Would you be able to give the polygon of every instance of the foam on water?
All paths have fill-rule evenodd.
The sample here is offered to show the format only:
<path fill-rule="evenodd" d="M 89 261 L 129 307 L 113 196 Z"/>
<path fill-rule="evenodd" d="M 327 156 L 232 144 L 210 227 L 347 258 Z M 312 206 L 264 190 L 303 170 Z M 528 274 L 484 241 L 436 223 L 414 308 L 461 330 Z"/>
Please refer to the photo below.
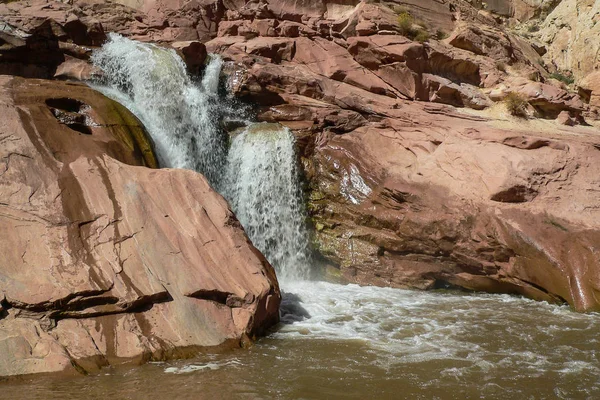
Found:
<path fill-rule="evenodd" d="M 228 200 L 252 241 L 275 267 L 285 292 L 282 308 L 283 326 L 263 346 L 267 354 L 275 346 L 277 362 L 293 365 L 298 354 L 285 355 L 285 348 L 272 343 L 288 344 L 309 339 L 314 343 L 355 343 L 364 353 L 364 359 L 355 366 L 345 363 L 343 370 L 365 372 L 366 361 L 385 371 L 396 371 L 399 365 L 409 365 L 416 370 L 424 364 L 423 377 L 433 368 L 438 370 L 438 376 L 418 381 L 419 388 L 428 389 L 443 381 L 469 382 L 493 375 L 495 381 L 481 384 L 482 393 L 500 393 L 503 377 L 509 370 L 513 376 L 535 378 L 550 373 L 566 381 L 574 377 L 590 383 L 587 393 L 600 391 L 594 378 L 600 374 L 597 333 L 600 326 L 598 314 L 574 314 L 570 309 L 505 295 L 472 295 L 431 293 L 306 281 L 309 271 L 308 243 L 293 135 L 288 129 L 270 124 L 253 124 L 232 137 L 229 152 L 219 124 L 222 117 L 236 113 L 228 101 L 218 95 L 221 60 L 215 56 L 206 67 L 202 81 L 196 84 L 187 76 L 184 65 L 173 51 L 111 35 L 108 43 L 93 56 L 94 63 L 105 71 L 105 79 L 99 89 L 122 103 L 140 118 L 154 139 L 161 165 L 196 170 L 208 176 L 211 182 Z M 238 367 L 239 360 L 228 358 L 165 368 L 163 372 L 177 375 L 200 371 L 208 372 Z M 342 192 L 351 202 L 358 202 L 372 190 L 354 169 L 342 176 Z M 556 397 L 565 398 L 574 392 L 565 385 L 554 389 Z M 330 354 L 309 364 L 318 369 L 320 361 L 327 366 Z M 271 366 L 274 359 L 270 358 L 265 366 Z M 324 373 L 336 372 L 329 367 Z"/>
<path fill-rule="evenodd" d="M 532 375 L 542 374 L 549 369 L 565 375 L 577 371 L 600 372 L 595 350 L 592 352 L 561 342 L 561 336 L 554 330 L 565 318 L 569 320 L 568 330 L 577 330 L 586 340 L 585 346 L 594 349 L 595 344 L 589 340 L 600 327 L 600 316 L 573 313 L 569 308 L 507 295 L 468 294 L 444 294 L 352 285 L 340 285 L 323 282 L 296 282 L 288 288 L 294 295 L 286 294 L 282 308 L 285 326 L 273 336 L 278 338 L 345 340 L 360 341 L 381 355 L 378 360 L 382 365 L 410 364 L 436 360 L 451 360 L 460 365 L 447 368 L 444 373 L 452 375 L 466 373 L 471 369 L 492 371 L 497 368 L 516 367 Z M 300 314 L 306 318 L 295 318 Z"/>
<path fill-rule="evenodd" d="M 202 364 L 188 364 L 184 366 L 178 367 L 173 366 L 165 368 L 163 372 L 170 374 L 184 374 L 199 371 L 208 370 L 212 370 L 212 371 L 220 369 L 224 367 L 233 366 L 240 366 L 241 364 L 238 360 L 233 360 L 218 362 L 220 361 L 210 362 Z"/>

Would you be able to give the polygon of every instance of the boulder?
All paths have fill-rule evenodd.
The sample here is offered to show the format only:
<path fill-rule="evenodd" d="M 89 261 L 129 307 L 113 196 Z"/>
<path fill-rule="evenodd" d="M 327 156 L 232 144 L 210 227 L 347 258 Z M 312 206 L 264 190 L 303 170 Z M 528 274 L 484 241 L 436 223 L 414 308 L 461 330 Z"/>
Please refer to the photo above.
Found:
<path fill-rule="evenodd" d="M 333 42 L 320 38 L 309 39 L 307 38 L 298 38 L 296 41 L 296 51 L 293 59 L 295 63 L 304 65 L 311 71 L 318 75 L 322 75 L 337 81 L 341 81 L 366 90 L 375 93 L 381 94 L 392 97 L 396 97 L 396 90 L 376 75 L 360 66 L 352 57 L 345 48 Z"/>
<path fill-rule="evenodd" d="M 596 71 L 588 75 L 579 82 L 580 93 L 582 98 L 586 99 L 589 104 L 593 107 L 600 108 L 600 71 Z"/>
<path fill-rule="evenodd" d="M 102 75 L 102 71 L 99 69 L 94 67 L 86 61 L 66 55 L 65 56 L 65 61 L 58 65 L 53 77 L 57 79 L 77 80 L 84 81 L 89 80 Z"/>
<path fill-rule="evenodd" d="M 489 27 L 470 24 L 465 24 L 456 29 L 448 40 L 448 43 L 455 47 L 470 51 L 479 55 L 485 55 L 500 61 L 511 63 L 516 61 L 514 52 L 511 42 L 506 34 L 500 30 Z"/>
<path fill-rule="evenodd" d="M 187 67 L 189 74 L 198 75 L 205 62 L 207 57 L 207 51 L 205 45 L 197 41 L 185 41 L 183 42 L 174 42 L 170 44 L 180 55 Z"/>
<path fill-rule="evenodd" d="M 523 80 L 517 80 L 513 82 L 512 90 L 520 94 L 534 107 L 541 117 L 553 119 L 557 118 L 562 111 L 567 111 L 579 116 L 586 107 L 580 97 L 576 94 L 572 93 L 553 85 L 539 82 L 535 82 Z"/>
<path fill-rule="evenodd" d="M 595 177 L 600 154 L 594 144 L 598 140 L 592 135 L 581 130 L 576 138 L 556 134 L 545 137 L 494 128 L 484 122 L 452 117 L 439 109 L 434 116 L 410 107 L 410 114 L 415 125 L 396 119 L 365 126 L 340 136 L 321 137 L 315 148 L 310 171 L 311 181 L 310 207 L 313 221 L 321 227 L 316 233 L 319 250 L 332 264 L 337 266 L 347 281 L 374 285 L 425 289 L 453 286 L 480 291 L 522 294 L 532 298 L 560 303 L 566 301 L 579 311 L 599 310 L 600 306 L 595 294 L 600 286 L 598 268 L 600 260 L 594 249 L 600 239 L 600 229 L 594 192 L 599 180 Z"/>
<path fill-rule="evenodd" d="M 458 107 L 466 107 L 478 110 L 481 110 L 491 106 L 494 103 L 478 88 L 468 84 L 456 84 L 447 79 L 437 76 L 429 74 L 423 74 L 422 79 L 422 91 L 418 98 L 428 101 L 452 105 Z"/>
<path fill-rule="evenodd" d="M 556 120 L 558 124 L 563 125 L 569 126 L 573 126 L 577 123 L 576 120 L 571 117 L 568 111 L 561 111 Z"/>
<path fill-rule="evenodd" d="M 480 24 L 468 23 L 460 23 L 447 41 L 452 46 L 491 58 L 497 63 L 505 63 L 511 65 L 517 63 L 528 66 L 535 71 L 545 72 L 541 66 L 542 60 L 537 51 L 531 44 L 519 37 L 499 27 Z"/>
<path fill-rule="evenodd" d="M 273 269 L 249 241 L 225 200 L 213 190 L 201 174 L 183 170 L 157 170 L 152 148 L 139 121 L 123 107 L 84 85 L 74 83 L 1 77 L 0 96 L 2 119 L 0 134 L 0 250 L 3 255 L 0 265 L 0 349 L 0 376 L 59 371 L 90 371 L 105 365 L 187 356 L 205 346 L 240 345 L 277 322 L 280 297 Z"/>

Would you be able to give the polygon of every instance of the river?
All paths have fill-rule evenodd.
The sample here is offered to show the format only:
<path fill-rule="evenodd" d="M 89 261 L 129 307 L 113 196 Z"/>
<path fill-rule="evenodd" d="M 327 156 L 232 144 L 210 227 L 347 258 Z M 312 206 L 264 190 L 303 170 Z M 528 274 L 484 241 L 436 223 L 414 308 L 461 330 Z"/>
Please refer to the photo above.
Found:
<path fill-rule="evenodd" d="M 111 35 L 111 39 L 94 57 L 94 62 L 105 71 L 105 79 L 94 87 L 121 102 L 139 117 L 154 139 L 161 166 L 193 169 L 204 173 L 213 185 L 226 197 L 252 241 L 275 267 L 285 296 L 281 308 L 282 324 L 247 350 L 209 350 L 190 360 L 155 362 L 137 367 L 111 367 L 86 377 L 39 376 L 13 379 L 0 383 L 0 398 L 5 399 L 313 399 L 600 399 L 600 373 L 599 348 L 600 314 L 577 314 L 568 308 L 506 295 L 474 294 L 446 291 L 425 292 L 335 284 L 308 279 L 313 267 L 302 199 L 301 181 L 291 131 L 274 124 L 254 124 L 247 120 L 242 106 L 219 92 L 221 60 L 213 56 L 200 83 L 194 81 L 185 73 L 185 66 L 173 51 Z M 227 137 L 220 122 L 237 118 L 241 129 Z"/>
<path fill-rule="evenodd" d="M 322 282 L 290 282 L 286 302 L 292 304 L 297 316 L 299 306 L 310 316 L 301 321 L 280 325 L 277 330 L 248 349 L 208 351 L 194 359 L 154 363 L 135 367 L 110 368 L 86 377 L 60 378 L 53 376 L 24 378 L 0 384 L 0 398 L 5 399 L 227 399 L 593 399 L 600 398 L 600 362 L 598 358 L 600 323 L 599 315 L 574 313 L 568 308 L 506 295 L 471 294 L 447 292 L 425 292 L 334 284 Z"/>

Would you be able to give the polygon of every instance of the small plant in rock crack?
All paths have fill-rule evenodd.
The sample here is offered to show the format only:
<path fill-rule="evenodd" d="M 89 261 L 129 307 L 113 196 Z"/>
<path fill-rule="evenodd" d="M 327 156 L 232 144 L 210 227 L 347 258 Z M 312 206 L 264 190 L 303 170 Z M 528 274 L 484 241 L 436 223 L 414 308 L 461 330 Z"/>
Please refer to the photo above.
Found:
<path fill-rule="evenodd" d="M 406 11 L 401 11 L 398 16 L 398 29 L 400 34 L 407 37 L 411 35 L 413 30 L 414 19 L 412 15 Z"/>
<path fill-rule="evenodd" d="M 505 97 L 504 102 L 510 114 L 514 116 L 525 118 L 528 116 L 527 111 L 528 102 L 523 96 L 515 92 L 511 92 Z"/>
<path fill-rule="evenodd" d="M 423 42 L 427 41 L 430 37 L 430 35 L 425 28 L 426 23 L 421 20 L 417 20 L 407 11 L 403 11 L 398 14 L 397 22 L 398 20 L 398 30 L 400 34 L 409 38 L 414 41 Z"/>
<path fill-rule="evenodd" d="M 574 83 L 575 82 L 575 78 L 571 75 L 567 75 L 559 72 L 557 72 L 550 75 L 550 78 L 552 78 L 562 82 L 568 85 L 570 85 Z"/>

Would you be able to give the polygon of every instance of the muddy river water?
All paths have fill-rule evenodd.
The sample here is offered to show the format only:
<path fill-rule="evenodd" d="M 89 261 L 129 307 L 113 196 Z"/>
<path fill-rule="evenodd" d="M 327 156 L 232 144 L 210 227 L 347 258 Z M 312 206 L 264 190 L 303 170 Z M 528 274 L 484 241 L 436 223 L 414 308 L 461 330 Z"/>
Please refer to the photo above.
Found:
<path fill-rule="evenodd" d="M 470 294 L 447 292 L 422 292 L 314 282 L 294 282 L 283 285 L 287 290 L 282 311 L 285 322 L 277 330 L 248 349 L 208 352 L 190 360 L 151 363 L 140 367 L 105 369 L 96 374 L 72 378 L 32 377 L 0 383 L 0 399 L 11 399 L 316 399 L 600 399 L 600 362 L 598 357 L 600 324 L 600 315 L 575 313 L 565 306 L 557 306 L 506 295 Z"/>

